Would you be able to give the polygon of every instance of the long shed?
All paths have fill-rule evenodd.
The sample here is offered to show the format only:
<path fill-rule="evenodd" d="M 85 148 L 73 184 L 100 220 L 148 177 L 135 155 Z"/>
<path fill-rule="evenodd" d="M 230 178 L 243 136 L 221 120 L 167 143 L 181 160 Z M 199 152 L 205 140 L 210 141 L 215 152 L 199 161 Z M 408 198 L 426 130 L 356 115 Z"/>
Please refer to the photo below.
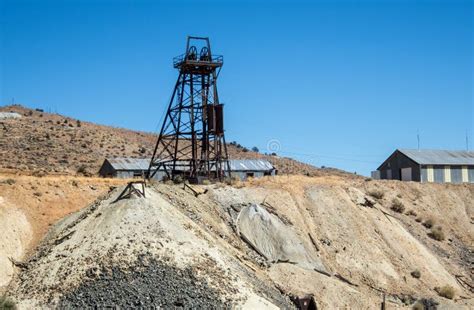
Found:
<path fill-rule="evenodd" d="M 104 161 L 99 171 L 99 175 L 103 177 L 120 178 L 136 178 L 145 176 L 149 166 L 150 159 L 146 158 L 107 158 Z M 229 160 L 229 163 L 232 176 L 237 177 L 242 180 L 252 177 L 256 178 L 268 175 L 273 175 L 277 174 L 277 170 L 269 161 L 262 159 L 244 159 L 240 160 Z M 162 180 L 166 173 L 160 170 L 155 174 L 154 178 L 158 180 Z"/>
<path fill-rule="evenodd" d="M 430 150 L 396 149 L 372 174 L 373 177 L 381 179 L 390 179 L 407 181 L 446 183 L 474 183 L 474 152 L 470 151 Z"/>

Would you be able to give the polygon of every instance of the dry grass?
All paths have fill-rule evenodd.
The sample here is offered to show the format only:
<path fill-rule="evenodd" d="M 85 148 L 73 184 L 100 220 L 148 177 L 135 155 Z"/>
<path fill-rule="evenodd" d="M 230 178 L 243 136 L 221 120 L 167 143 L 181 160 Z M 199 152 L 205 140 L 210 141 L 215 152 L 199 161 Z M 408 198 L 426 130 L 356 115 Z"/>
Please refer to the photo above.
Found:
<path fill-rule="evenodd" d="M 441 226 L 436 226 L 435 228 L 434 226 L 428 234 L 431 238 L 438 241 L 442 241 L 445 239 L 445 235 L 443 231 Z"/>
<path fill-rule="evenodd" d="M 411 276 L 414 278 L 419 279 L 421 276 L 421 272 L 417 269 L 415 269 L 415 270 L 411 272 Z"/>
<path fill-rule="evenodd" d="M 381 190 L 372 190 L 368 192 L 369 195 L 376 199 L 383 199 L 384 195 L 384 192 Z"/>
<path fill-rule="evenodd" d="M 1 180 L 0 183 L 5 184 L 12 185 L 16 183 L 17 182 L 13 179 L 11 178 L 7 178 L 9 179 Z"/>
<path fill-rule="evenodd" d="M 439 296 L 449 299 L 453 299 L 455 295 L 455 291 L 453 287 L 448 285 L 444 285 L 446 286 L 435 288 L 436 292 L 440 295 Z"/>
<path fill-rule="evenodd" d="M 399 199 L 395 198 L 392 201 L 391 209 L 396 212 L 399 213 L 403 213 L 405 209 L 405 207 L 404 205 Z"/>
<path fill-rule="evenodd" d="M 15 302 L 9 298 L 5 296 L 0 296 L 0 309 L 3 310 L 17 309 Z"/>
<path fill-rule="evenodd" d="M 425 308 L 424 304 L 420 301 L 417 301 L 413 304 L 412 309 L 415 310 L 424 310 Z"/>
<path fill-rule="evenodd" d="M 424 226 L 427 228 L 432 228 L 434 226 L 435 222 L 436 221 L 432 218 L 430 218 L 424 221 L 426 222 L 423 223 L 423 227 Z"/>
<path fill-rule="evenodd" d="M 408 210 L 405 214 L 409 216 L 417 216 L 417 213 L 413 210 Z"/>

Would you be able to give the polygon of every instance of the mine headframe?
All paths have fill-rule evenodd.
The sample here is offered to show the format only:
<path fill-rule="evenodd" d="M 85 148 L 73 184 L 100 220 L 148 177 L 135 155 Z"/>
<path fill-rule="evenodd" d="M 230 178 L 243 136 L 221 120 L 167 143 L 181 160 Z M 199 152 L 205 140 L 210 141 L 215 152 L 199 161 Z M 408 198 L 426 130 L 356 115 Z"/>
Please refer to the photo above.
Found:
<path fill-rule="evenodd" d="M 230 168 L 224 134 L 224 125 L 223 104 L 220 103 L 217 90 L 217 78 L 223 65 L 223 55 L 212 55 L 209 39 L 201 37 L 187 37 L 186 52 L 173 59 L 173 67 L 177 69 L 179 73 L 153 154 L 147 174 L 148 178 L 153 178 L 158 171 L 164 171 L 170 179 L 175 179 L 178 175 L 196 184 L 204 179 L 216 179 L 221 180 L 226 176 L 230 176 Z"/>

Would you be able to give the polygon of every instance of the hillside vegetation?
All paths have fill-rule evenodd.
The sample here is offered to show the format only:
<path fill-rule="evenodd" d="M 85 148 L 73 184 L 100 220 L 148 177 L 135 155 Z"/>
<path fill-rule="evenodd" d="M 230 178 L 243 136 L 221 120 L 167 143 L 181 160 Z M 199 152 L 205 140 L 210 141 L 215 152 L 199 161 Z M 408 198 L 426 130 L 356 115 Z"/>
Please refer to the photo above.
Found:
<path fill-rule="evenodd" d="M 19 171 L 41 175 L 48 174 L 75 174 L 96 175 L 104 159 L 108 157 L 123 157 L 146 158 L 151 157 L 158 136 L 150 133 L 141 132 L 90 123 L 57 114 L 51 114 L 26 108 L 18 105 L 10 106 L 0 107 L 0 112 L 15 112 L 21 114 L 21 118 L 0 120 L 0 168 L 4 171 Z M 336 174 L 343 174 L 343 172 L 333 169 L 322 170 L 289 158 L 267 155 L 255 152 L 236 143 L 228 143 L 229 158 L 242 159 L 265 158 L 275 165 L 281 174 L 303 174 L 307 175 Z"/>

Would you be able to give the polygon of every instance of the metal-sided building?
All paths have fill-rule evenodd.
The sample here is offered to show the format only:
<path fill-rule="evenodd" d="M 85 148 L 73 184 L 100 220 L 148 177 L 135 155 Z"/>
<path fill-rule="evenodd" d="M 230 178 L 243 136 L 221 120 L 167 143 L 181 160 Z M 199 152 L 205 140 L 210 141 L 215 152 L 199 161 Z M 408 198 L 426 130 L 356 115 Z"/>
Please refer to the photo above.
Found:
<path fill-rule="evenodd" d="M 251 160 L 247 159 L 245 160 L 229 160 L 230 167 L 231 173 L 233 177 L 238 177 L 242 180 L 245 180 L 250 177 L 254 177 L 257 178 L 269 175 L 273 175 L 277 174 L 277 171 L 269 161 L 260 159 L 255 159 Z"/>
<path fill-rule="evenodd" d="M 108 158 L 104 160 L 104 161 L 99 171 L 99 175 L 103 177 L 120 178 L 126 178 L 143 177 L 148 169 L 150 163 L 150 159 L 140 158 Z"/>
<path fill-rule="evenodd" d="M 377 171 L 372 172 L 372 177 L 378 179 L 389 179 L 407 181 L 444 183 L 474 183 L 474 152 L 468 151 L 428 150 L 398 149 L 377 168 Z"/>
<path fill-rule="evenodd" d="M 132 178 L 143 177 L 147 171 L 150 163 L 150 159 L 142 158 L 112 158 L 108 159 L 105 159 L 99 171 L 99 175 L 103 177 L 120 178 Z M 245 180 L 250 177 L 254 177 L 256 178 L 268 175 L 274 175 L 278 172 L 269 161 L 260 159 L 246 159 L 244 160 L 229 160 L 230 168 L 232 176 L 240 178 L 241 180 Z M 166 174 L 165 171 L 160 170 L 155 174 L 153 178 L 158 180 L 162 180 Z"/>

